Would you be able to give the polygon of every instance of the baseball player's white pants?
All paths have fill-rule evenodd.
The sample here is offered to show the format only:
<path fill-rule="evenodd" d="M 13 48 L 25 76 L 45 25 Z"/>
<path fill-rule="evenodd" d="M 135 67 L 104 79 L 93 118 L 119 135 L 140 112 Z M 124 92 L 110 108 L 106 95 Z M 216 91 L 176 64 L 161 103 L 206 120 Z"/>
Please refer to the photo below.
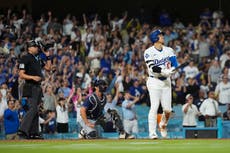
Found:
<path fill-rule="evenodd" d="M 168 79 L 163 81 L 156 78 L 149 77 L 147 81 L 147 86 L 149 93 L 151 106 L 149 112 L 148 118 L 149 130 L 149 137 L 152 138 L 157 137 L 156 129 L 157 127 L 157 113 L 160 102 L 164 111 L 170 111 L 170 113 L 172 109 L 171 104 L 171 95 L 172 97 L 171 88 L 171 82 L 169 77 Z"/>

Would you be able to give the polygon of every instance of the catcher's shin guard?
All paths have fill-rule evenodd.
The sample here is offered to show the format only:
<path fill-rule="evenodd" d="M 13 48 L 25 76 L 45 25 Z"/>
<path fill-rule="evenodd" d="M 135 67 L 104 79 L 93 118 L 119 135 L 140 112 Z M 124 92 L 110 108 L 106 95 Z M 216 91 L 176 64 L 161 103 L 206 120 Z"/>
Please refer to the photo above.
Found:
<path fill-rule="evenodd" d="M 116 110 L 109 110 L 108 112 L 111 116 L 113 124 L 114 126 L 115 124 L 116 129 L 120 132 L 124 131 L 124 129 L 121 118 L 120 117 Z"/>

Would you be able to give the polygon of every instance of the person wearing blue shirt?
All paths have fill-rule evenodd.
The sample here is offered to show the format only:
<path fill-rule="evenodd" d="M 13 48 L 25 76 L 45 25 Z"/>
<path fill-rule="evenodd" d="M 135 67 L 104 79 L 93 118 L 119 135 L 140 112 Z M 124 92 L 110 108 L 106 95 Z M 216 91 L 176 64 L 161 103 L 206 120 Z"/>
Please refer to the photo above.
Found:
<path fill-rule="evenodd" d="M 139 82 L 136 78 L 133 82 L 133 84 L 129 89 L 129 93 L 134 97 L 139 97 L 139 99 L 137 103 L 137 104 L 141 104 L 144 94 L 143 96 L 143 90 L 139 83 Z"/>
<path fill-rule="evenodd" d="M 15 110 L 15 100 L 11 98 L 7 101 L 8 107 L 9 108 L 4 111 L 4 123 L 6 138 L 8 140 L 12 140 L 19 139 L 19 135 L 18 137 L 17 133 L 19 125 L 19 119 L 17 110 Z"/>

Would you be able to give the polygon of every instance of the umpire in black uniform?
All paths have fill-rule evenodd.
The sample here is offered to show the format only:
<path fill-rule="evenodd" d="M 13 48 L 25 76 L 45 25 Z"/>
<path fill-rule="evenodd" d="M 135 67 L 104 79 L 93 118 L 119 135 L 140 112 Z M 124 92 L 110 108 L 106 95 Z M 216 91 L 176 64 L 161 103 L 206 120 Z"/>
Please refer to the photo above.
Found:
<path fill-rule="evenodd" d="M 25 83 L 23 89 L 23 97 L 27 97 L 28 109 L 21 123 L 18 131 L 18 135 L 24 138 L 29 139 L 42 139 L 42 137 L 39 133 L 39 106 L 43 94 L 42 93 L 41 82 L 43 77 L 42 73 L 42 69 L 49 70 L 51 69 L 51 63 L 49 55 L 49 52 L 44 52 L 43 47 L 42 48 L 40 43 L 35 41 L 36 40 L 32 40 L 28 42 L 27 43 L 27 54 L 26 54 L 20 58 L 19 63 L 19 76 L 20 78 L 25 80 Z M 39 54 L 41 53 L 42 50 L 46 56 L 46 60 L 45 61 L 41 59 Z"/>

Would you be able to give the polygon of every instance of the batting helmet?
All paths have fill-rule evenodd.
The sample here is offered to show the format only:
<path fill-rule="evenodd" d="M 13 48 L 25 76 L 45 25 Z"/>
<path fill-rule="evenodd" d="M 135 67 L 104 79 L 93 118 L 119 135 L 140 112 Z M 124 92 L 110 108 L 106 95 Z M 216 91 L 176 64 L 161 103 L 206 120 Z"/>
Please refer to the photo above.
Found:
<path fill-rule="evenodd" d="M 155 30 L 151 32 L 150 36 L 149 36 L 152 43 L 154 43 L 158 41 L 159 39 L 158 35 L 163 34 L 164 34 L 161 30 L 157 29 L 159 30 Z"/>

